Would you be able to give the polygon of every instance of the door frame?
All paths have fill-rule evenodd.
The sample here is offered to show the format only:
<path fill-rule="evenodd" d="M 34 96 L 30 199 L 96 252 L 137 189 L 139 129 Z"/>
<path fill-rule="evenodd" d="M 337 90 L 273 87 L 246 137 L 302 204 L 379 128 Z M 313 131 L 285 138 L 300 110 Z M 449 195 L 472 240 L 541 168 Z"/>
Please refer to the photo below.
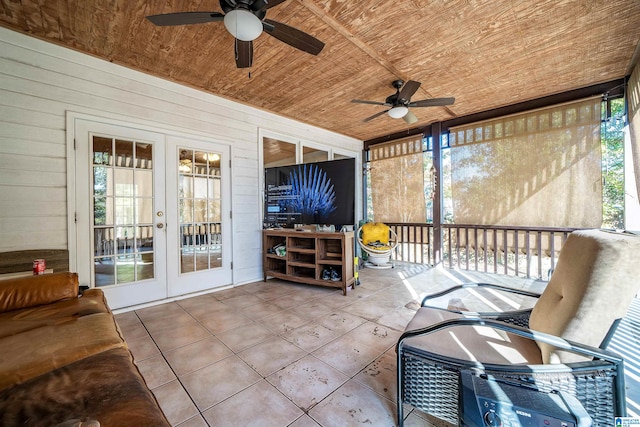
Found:
<path fill-rule="evenodd" d="M 75 124 L 77 120 L 83 120 L 117 126 L 128 127 L 139 130 L 164 134 L 166 147 L 168 137 L 184 138 L 228 146 L 230 159 L 234 159 L 234 148 L 232 139 L 212 138 L 210 134 L 165 124 L 158 126 L 156 122 L 141 120 L 117 114 L 102 112 L 98 115 L 82 112 L 66 110 L 66 143 L 67 177 L 67 232 L 68 240 L 67 245 L 69 256 L 69 271 L 77 271 L 78 247 L 78 231 L 76 222 L 77 202 L 77 193 L 76 178 L 79 160 L 76 155 L 75 145 L 76 143 Z M 226 218 L 229 222 L 230 240 L 229 251 L 232 263 L 234 258 L 234 224 L 232 218 Z M 233 174 L 229 172 L 229 189 L 233 188 Z M 229 194 L 229 202 L 230 210 L 233 210 L 232 194 Z M 232 268 L 230 285 L 235 285 L 234 273 Z M 80 285 L 89 285 L 86 281 L 82 283 L 82 277 Z M 165 300 L 174 300 L 179 298 L 169 297 Z"/>

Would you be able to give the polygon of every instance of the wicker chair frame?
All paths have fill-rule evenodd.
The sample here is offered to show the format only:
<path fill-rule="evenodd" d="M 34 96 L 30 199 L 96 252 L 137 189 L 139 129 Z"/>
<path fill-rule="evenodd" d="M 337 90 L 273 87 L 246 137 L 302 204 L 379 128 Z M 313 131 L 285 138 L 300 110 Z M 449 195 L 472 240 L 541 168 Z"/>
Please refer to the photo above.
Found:
<path fill-rule="evenodd" d="M 610 426 L 615 416 L 626 416 L 624 376 L 624 363 L 622 358 L 609 351 L 583 345 L 502 321 L 472 317 L 444 321 L 424 328 L 408 331 L 402 334 L 397 345 L 397 373 L 398 389 L 397 404 L 398 425 L 403 426 L 403 402 L 454 425 L 458 425 L 458 385 L 461 369 L 475 369 L 509 382 L 535 386 L 543 392 L 560 391 L 570 394 L 578 399 L 592 418 L 595 426 Z M 486 326 L 516 334 L 532 340 L 548 343 L 558 348 L 593 358 L 589 361 L 566 364 L 509 365 L 484 364 L 449 357 L 406 345 L 405 341 L 409 338 L 428 334 L 451 327 L 460 326 Z"/>
<path fill-rule="evenodd" d="M 472 314 L 480 318 L 498 320 L 508 323 L 527 328 L 532 308 L 502 312 L 487 311 L 470 313 L 469 311 L 452 310 L 447 308 L 434 307 L 441 310 L 468 315 Z M 428 304 L 430 300 L 450 294 L 463 289 L 478 288 L 488 288 L 497 290 L 502 292 L 516 294 L 538 299 L 541 294 L 524 290 L 511 288 L 499 285 L 488 283 L 464 283 L 449 288 L 443 291 L 427 295 L 421 300 L 421 306 L 426 307 L 432 307 Z"/>

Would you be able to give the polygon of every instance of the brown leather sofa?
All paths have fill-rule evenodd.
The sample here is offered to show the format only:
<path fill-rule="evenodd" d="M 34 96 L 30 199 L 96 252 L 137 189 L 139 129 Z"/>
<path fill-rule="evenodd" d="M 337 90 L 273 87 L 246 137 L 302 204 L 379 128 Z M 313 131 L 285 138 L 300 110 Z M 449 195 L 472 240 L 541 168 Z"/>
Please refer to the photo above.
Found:
<path fill-rule="evenodd" d="M 102 426 L 168 426 L 169 424 L 133 362 L 131 354 L 100 289 L 88 289 L 79 297 L 78 276 L 74 273 L 56 273 L 0 281 L 0 426 L 77 426 L 81 425 Z"/>

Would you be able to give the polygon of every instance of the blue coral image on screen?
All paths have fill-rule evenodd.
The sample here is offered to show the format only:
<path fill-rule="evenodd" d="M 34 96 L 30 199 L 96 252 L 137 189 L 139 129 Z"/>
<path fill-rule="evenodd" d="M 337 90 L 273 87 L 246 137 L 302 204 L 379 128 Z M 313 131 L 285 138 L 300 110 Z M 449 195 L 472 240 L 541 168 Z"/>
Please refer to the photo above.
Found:
<path fill-rule="evenodd" d="M 336 210 L 335 202 L 336 200 L 334 185 L 328 177 L 324 170 L 313 164 L 304 164 L 290 172 L 288 182 L 289 188 L 286 193 L 286 198 L 284 202 L 287 208 L 306 216 L 320 216 L 325 217 Z"/>

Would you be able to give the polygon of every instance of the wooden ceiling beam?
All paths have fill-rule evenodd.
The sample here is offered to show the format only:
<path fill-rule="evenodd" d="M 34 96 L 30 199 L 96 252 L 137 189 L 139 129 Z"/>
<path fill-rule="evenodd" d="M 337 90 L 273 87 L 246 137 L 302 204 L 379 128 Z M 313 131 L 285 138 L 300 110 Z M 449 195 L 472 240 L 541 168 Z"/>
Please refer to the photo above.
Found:
<path fill-rule="evenodd" d="M 311 0 L 299 0 L 300 3 L 314 14 L 329 27 L 337 32 L 359 49 L 395 76 L 404 80 L 408 80 L 393 64 L 381 55 L 371 48 L 364 42 L 353 34 L 339 22 L 328 14 L 325 10 L 318 6 Z"/>
<path fill-rule="evenodd" d="M 390 61 L 352 33 L 339 22 L 328 14 L 325 10 L 315 4 L 313 0 L 298 0 L 302 5 L 314 14 L 327 25 L 346 39 L 385 69 L 398 78 L 406 82 L 413 79 L 403 73 Z M 421 86 L 418 91 L 423 93 L 425 98 L 434 98 L 434 96 Z M 447 107 L 439 107 L 446 110 L 448 114 L 453 117 L 458 116 Z"/>

